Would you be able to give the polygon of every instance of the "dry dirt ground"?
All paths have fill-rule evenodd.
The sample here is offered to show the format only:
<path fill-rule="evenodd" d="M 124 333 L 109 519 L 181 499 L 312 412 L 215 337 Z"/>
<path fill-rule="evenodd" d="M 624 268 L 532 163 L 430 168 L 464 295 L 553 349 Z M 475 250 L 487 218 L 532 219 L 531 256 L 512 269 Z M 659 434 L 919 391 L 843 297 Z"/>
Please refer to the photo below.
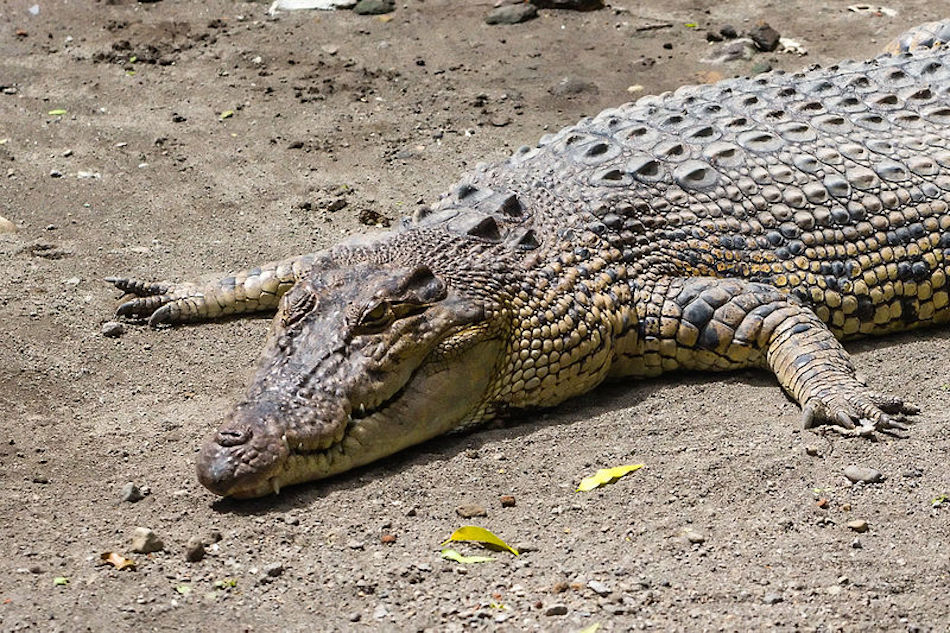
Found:
<path fill-rule="evenodd" d="M 0 3 L 0 212 L 17 230 L 0 238 L 0 630 L 508 631 L 681 630 L 949 631 L 950 508 L 932 503 L 950 490 L 950 339 L 944 330 L 853 344 L 857 365 L 879 385 L 915 400 L 925 411 L 906 440 L 859 441 L 799 430 L 799 411 L 764 374 L 686 375 L 604 388 L 547 413 L 528 413 L 502 426 L 433 442 L 330 481 L 287 489 L 279 497 L 250 502 L 219 501 L 196 482 L 193 462 L 199 441 L 240 395 L 268 326 L 262 317 L 157 331 L 131 325 L 119 339 L 100 334 L 118 294 L 101 280 L 116 273 L 155 279 L 190 279 L 322 247 L 359 230 L 372 211 L 392 219 L 435 197 L 476 161 L 500 159 L 543 134 L 631 98 L 632 84 L 649 94 L 714 77 L 748 73 L 762 61 L 784 69 L 874 55 L 890 37 L 915 23 L 940 18 L 941 2 L 892 0 L 893 18 L 850 13 L 845 2 L 623 2 L 598 12 L 541 11 L 539 19 L 513 26 L 487 26 L 488 2 L 401 0 L 387 21 L 346 11 L 266 14 L 267 4 L 245 2 L 9 0 Z M 704 31 L 730 23 L 743 30 L 763 19 L 808 48 L 807 57 L 775 53 L 713 67 L 699 61 L 709 50 Z M 495 554 L 495 562 L 465 566 L 439 558 L 440 542 L 466 522 L 485 526 L 524 550 L 521 556 Z M 578 480 L 600 466 L 642 461 L 646 468 L 592 494 L 574 493 Z M 161 553 L 131 554 L 130 537 L 136 525 L 152 528 L 165 542 Z M 887 476 L 883 484 L 851 486 L 841 472 L 850 463 L 877 468 Z M 138 569 L 118 571 L 99 563 L 107 550 L 133 556 Z M 201 562 L 185 562 L 185 544 L 194 536 L 213 541 Z M 129 481 L 151 489 L 139 503 L 120 502 L 120 489 Z M 457 506 L 484 505 L 488 517 L 461 520 Z M 870 527 L 861 535 L 846 526 L 858 518 Z M 517 506 L 502 509 L 499 496 L 514 495 Z"/>

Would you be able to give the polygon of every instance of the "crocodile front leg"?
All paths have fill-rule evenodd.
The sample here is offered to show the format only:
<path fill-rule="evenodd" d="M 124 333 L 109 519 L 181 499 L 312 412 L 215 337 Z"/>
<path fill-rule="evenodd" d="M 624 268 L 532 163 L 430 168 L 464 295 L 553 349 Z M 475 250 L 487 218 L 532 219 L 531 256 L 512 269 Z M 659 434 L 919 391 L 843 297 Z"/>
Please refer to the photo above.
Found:
<path fill-rule="evenodd" d="M 234 273 L 205 285 L 193 283 L 145 282 L 135 279 L 112 277 L 105 279 L 126 293 L 116 311 L 117 316 L 132 319 L 148 319 L 149 326 L 170 325 L 212 319 L 224 316 L 276 309 L 281 296 L 310 270 L 317 255 L 307 254 L 264 264 L 258 267 Z"/>
<path fill-rule="evenodd" d="M 627 373 L 654 375 L 670 369 L 726 370 L 747 367 L 767 367 L 773 371 L 784 390 L 802 406 L 804 427 L 831 424 L 848 434 L 867 435 L 875 430 L 904 429 L 899 416 L 916 414 L 918 409 L 896 397 L 882 394 L 871 389 L 857 376 L 849 355 L 824 322 L 796 298 L 768 285 L 736 279 L 688 278 L 664 280 L 645 292 L 637 347 L 641 354 L 626 356 Z"/>

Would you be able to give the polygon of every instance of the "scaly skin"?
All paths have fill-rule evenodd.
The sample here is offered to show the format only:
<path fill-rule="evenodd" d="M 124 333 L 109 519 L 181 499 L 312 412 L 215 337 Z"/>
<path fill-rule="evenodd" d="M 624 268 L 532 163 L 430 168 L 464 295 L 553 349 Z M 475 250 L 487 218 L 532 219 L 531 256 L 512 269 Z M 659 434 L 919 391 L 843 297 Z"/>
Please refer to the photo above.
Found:
<path fill-rule="evenodd" d="M 787 393 L 802 405 L 805 425 L 829 424 L 849 436 L 903 428 L 902 417 L 917 411 L 899 398 L 872 391 L 858 376 L 839 340 L 945 323 L 950 319 L 947 280 L 950 242 L 950 51 L 938 43 L 950 33 L 950 22 L 926 25 L 895 40 L 890 50 L 930 47 L 794 75 L 778 73 L 687 88 L 612 109 L 548 137 L 501 164 L 478 169 L 428 210 L 393 231 L 346 242 L 326 251 L 266 265 L 204 287 L 113 279 L 114 285 L 136 296 L 119 307 L 119 314 L 163 325 L 277 307 L 272 332 L 247 395 L 200 451 L 199 479 L 215 493 L 247 498 L 347 470 L 446 432 L 475 425 L 510 409 L 552 406 L 612 378 L 651 376 L 678 369 L 723 370 L 760 366 L 771 370 Z"/>

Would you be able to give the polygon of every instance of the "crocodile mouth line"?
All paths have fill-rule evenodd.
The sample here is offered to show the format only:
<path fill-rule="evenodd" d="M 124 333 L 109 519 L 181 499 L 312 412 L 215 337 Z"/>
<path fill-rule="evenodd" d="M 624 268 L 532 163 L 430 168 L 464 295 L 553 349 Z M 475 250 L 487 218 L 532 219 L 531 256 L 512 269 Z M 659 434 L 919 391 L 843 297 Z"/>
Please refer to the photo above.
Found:
<path fill-rule="evenodd" d="M 417 368 L 403 385 L 390 396 L 371 408 L 367 408 L 363 403 L 349 412 L 341 434 L 330 445 L 323 448 L 311 449 L 304 449 L 299 445 L 293 448 L 285 433 L 281 438 L 288 451 L 288 462 L 293 461 L 298 469 L 303 465 L 299 462 L 308 463 L 323 458 L 331 460 L 335 451 L 339 456 L 344 454 L 346 441 L 354 437 L 353 432 L 360 424 L 367 424 L 364 421 L 384 413 L 402 398 L 416 378 L 419 369 Z M 268 479 L 270 487 L 275 494 L 279 494 L 281 485 L 280 481 L 281 477 L 279 473 Z"/>

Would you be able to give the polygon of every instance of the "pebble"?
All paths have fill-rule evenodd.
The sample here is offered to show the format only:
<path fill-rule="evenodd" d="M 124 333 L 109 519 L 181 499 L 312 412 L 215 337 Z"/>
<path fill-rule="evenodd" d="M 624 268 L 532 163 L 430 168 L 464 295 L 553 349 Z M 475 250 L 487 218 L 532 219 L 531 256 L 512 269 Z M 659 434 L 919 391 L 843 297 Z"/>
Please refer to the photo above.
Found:
<path fill-rule="evenodd" d="M 704 535 L 698 532 L 691 529 L 688 529 L 684 531 L 683 535 L 689 543 L 694 544 L 700 544 L 704 543 L 706 539 Z"/>
<path fill-rule="evenodd" d="M 361 614 L 357 612 L 354 612 L 350 614 L 348 618 L 350 622 L 359 622 L 362 618 Z"/>
<path fill-rule="evenodd" d="M 396 542 L 397 538 L 396 536 L 392 534 L 387 533 L 381 535 L 380 539 L 381 543 L 386 544 L 391 544 Z"/>
<path fill-rule="evenodd" d="M 883 476 L 881 472 L 873 468 L 854 465 L 849 465 L 844 470 L 844 474 L 850 481 L 855 483 L 860 482 L 868 484 L 882 482 Z"/>
<path fill-rule="evenodd" d="M 0 234 L 12 233 L 16 232 L 16 227 L 14 223 L 6 218 L 0 215 Z"/>
<path fill-rule="evenodd" d="M 728 39 L 734 39 L 738 37 L 738 33 L 735 27 L 729 24 L 725 24 L 720 27 L 719 33 L 723 38 Z"/>
<path fill-rule="evenodd" d="M 564 77 L 553 87 L 548 91 L 555 96 L 568 96 L 575 95 L 587 92 L 594 94 L 600 92 L 595 84 L 572 77 Z"/>
<path fill-rule="evenodd" d="M 120 492 L 120 497 L 121 501 L 132 503 L 142 500 L 145 496 L 140 488 L 133 482 L 127 482 L 122 488 Z M 113 334 L 107 333 L 104 325 L 103 332 L 104 336 L 116 336 L 121 333 L 122 324 L 116 323 L 120 328 L 118 334 Z"/>
<path fill-rule="evenodd" d="M 362 550 L 366 544 L 364 542 L 356 539 L 352 539 L 347 542 L 347 547 L 351 549 L 358 550 Z"/>
<path fill-rule="evenodd" d="M 55 169 L 50 171 L 49 176 L 52 178 L 59 178 L 63 177 L 63 173 L 60 171 Z"/>
<path fill-rule="evenodd" d="M 783 601 L 783 595 L 776 593 L 767 593 L 763 598 L 763 603 L 769 605 L 773 605 L 779 603 Z"/>
<path fill-rule="evenodd" d="M 861 549 L 863 548 L 863 544 L 859 538 L 855 538 L 851 543 L 851 547 L 854 549 Z"/>
<path fill-rule="evenodd" d="M 272 563 L 265 566 L 263 571 L 266 576 L 274 578 L 279 577 L 284 572 L 284 568 L 283 564 L 279 563 Z"/>
<path fill-rule="evenodd" d="M 761 61 L 754 64 L 750 70 L 750 75 L 755 75 L 771 71 L 773 68 L 769 62 L 765 61 Z"/>
<path fill-rule="evenodd" d="M 201 560 L 205 557 L 206 552 L 203 540 L 199 537 L 193 536 L 187 542 L 185 550 L 185 559 L 189 562 L 197 562 Z"/>
<path fill-rule="evenodd" d="M 395 8 L 395 0 L 359 0 L 353 8 L 354 13 L 362 15 L 378 15 L 392 12 Z"/>
<path fill-rule="evenodd" d="M 532 4 L 541 9 L 556 9 L 567 10 L 588 11 L 602 9 L 605 5 L 603 0 L 532 0 Z"/>
<path fill-rule="evenodd" d="M 150 553 L 160 551 L 164 549 L 164 543 L 151 529 L 143 527 L 136 527 L 132 537 L 132 551 L 139 553 Z"/>
<path fill-rule="evenodd" d="M 500 497 L 500 502 L 502 507 L 515 507 L 516 503 L 515 497 L 511 495 L 504 495 Z"/>
<path fill-rule="evenodd" d="M 487 510 L 482 506 L 475 504 L 464 504 L 456 507 L 456 512 L 461 518 L 484 517 L 488 516 Z"/>
<path fill-rule="evenodd" d="M 375 608 L 373 612 L 373 618 L 378 620 L 387 617 L 389 613 L 384 604 L 378 604 Z"/>
<path fill-rule="evenodd" d="M 769 52 L 776 50 L 778 46 L 780 38 L 780 34 L 768 24 L 763 22 L 758 25 L 749 31 L 748 35 L 753 41 L 758 49 L 762 51 Z"/>
<path fill-rule="evenodd" d="M 108 321 L 102 325 L 101 330 L 102 335 L 109 338 L 115 338 L 119 337 L 124 333 L 125 327 L 121 322 L 113 321 Z M 127 500 L 124 497 L 124 488 L 123 491 L 123 500 Z"/>
<path fill-rule="evenodd" d="M 856 519 L 854 520 L 848 521 L 847 526 L 850 529 L 856 532 L 861 533 L 867 532 L 869 528 L 866 520 L 860 519 Z"/>
<path fill-rule="evenodd" d="M 815 457 L 820 455 L 818 446 L 809 444 L 805 446 L 805 453 L 809 456 Z"/>
<path fill-rule="evenodd" d="M 501 6 L 491 11 L 485 18 L 485 22 L 490 25 L 508 24 L 507 25 L 520 23 L 537 17 L 537 9 L 534 5 L 524 3 L 515 5 Z"/>
<path fill-rule="evenodd" d="M 601 596 L 606 596 L 610 594 L 612 590 L 605 583 L 596 580 L 592 580 L 587 583 L 588 588 L 596 593 Z"/>
<path fill-rule="evenodd" d="M 545 610 L 545 616 L 557 616 L 566 615 L 568 612 L 568 607 L 563 604 L 556 604 L 549 607 Z"/>

